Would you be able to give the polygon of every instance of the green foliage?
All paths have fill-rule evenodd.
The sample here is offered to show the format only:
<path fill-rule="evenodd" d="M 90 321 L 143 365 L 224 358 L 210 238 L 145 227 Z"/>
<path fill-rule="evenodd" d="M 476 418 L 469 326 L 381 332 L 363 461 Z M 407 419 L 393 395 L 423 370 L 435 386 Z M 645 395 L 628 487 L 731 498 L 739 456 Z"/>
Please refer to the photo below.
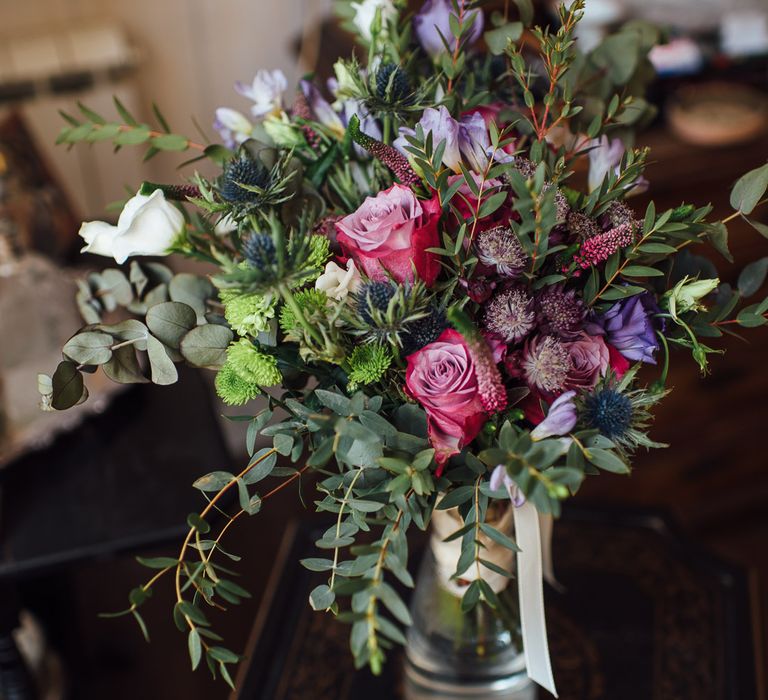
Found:
<path fill-rule="evenodd" d="M 391 351 L 387 347 L 373 344 L 368 344 L 355 347 L 349 359 L 349 390 L 354 391 L 359 385 L 368 385 L 380 381 L 391 364 L 393 359 Z"/>

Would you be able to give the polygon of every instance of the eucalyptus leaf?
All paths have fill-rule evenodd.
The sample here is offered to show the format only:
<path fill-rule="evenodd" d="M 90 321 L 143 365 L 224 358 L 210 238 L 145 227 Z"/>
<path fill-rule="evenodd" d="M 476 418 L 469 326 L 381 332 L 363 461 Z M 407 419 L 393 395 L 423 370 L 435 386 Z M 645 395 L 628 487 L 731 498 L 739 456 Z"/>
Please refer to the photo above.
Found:
<path fill-rule="evenodd" d="M 187 333 L 197 326 L 197 316 L 195 310 L 190 306 L 181 302 L 171 301 L 152 306 L 148 310 L 146 316 L 146 324 L 155 337 L 172 348 L 179 349 L 181 341 Z"/>
<path fill-rule="evenodd" d="M 180 343 L 180 351 L 185 360 L 194 366 L 215 369 L 221 368 L 226 360 L 226 350 L 235 335 L 227 327 L 214 324 L 204 324 L 191 329 L 183 338 Z"/>
<path fill-rule="evenodd" d="M 731 206 L 738 211 L 744 214 L 750 214 L 754 209 L 758 203 L 764 196 L 768 187 L 768 162 L 765 165 L 750 171 L 743 175 L 735 184 L 731 192 L 730 199 Z"/>
<path fill-rule="evenodd" d="M 58 366 L 52 377 L 52 383 L 51 406 L 57 410 L 65 410 L 78 404 L 81 400 L 84 394 L 84 385 L 82 375 L 73 362 L 69 361 L 63 361 Z"/>
<path fill-rule="evenodd" d="M 175 383 L 178 379 L 178 372 L 172 360 L 169 356 L 163 343 L 155 337 L 150 335 L 147 340 L 147 352 L 150 364 L 152 382 L 159 385 L 169 385 Z"/>
<path fill-rule="evenodd" d="M 64 346 L 62 352 L 73 361 L 83 365 L 101 365 L 111 360 L 114 340 L 111 335 L 96 331 L 86 331 L 73 336 Z"/>

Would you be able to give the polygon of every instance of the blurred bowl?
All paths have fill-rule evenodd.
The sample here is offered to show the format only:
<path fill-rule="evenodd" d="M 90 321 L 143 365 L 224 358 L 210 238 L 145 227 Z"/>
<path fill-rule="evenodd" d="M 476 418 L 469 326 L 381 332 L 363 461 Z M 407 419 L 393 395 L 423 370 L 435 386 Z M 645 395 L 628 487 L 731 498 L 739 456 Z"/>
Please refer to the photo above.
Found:
<path fill-rule="evenodd" d="M 671 100 L 667 108 L 667 118 L 672 131 L 682 140 L 700 146 L 714 147 L 730 145 L 751 140 L 765 131 L 768 124 L 768 97 L 760 91 L 747 86 L 722 83 L 710 83 L 689 86 L 679 89 Z"/>

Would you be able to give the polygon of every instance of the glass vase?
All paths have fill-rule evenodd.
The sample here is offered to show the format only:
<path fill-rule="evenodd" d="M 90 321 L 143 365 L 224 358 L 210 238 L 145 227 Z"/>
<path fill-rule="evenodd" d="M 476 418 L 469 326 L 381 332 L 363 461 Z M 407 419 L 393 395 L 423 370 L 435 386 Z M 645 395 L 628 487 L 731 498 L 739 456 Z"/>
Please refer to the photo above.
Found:
<path fill-rule="evenodd" d="M 458 579 L 450 578 L 456 570 L 462 539 L 449 542 L 443 540 L 463 525 L 456 509 L 433 513 L 431 537 L 417 577 L 411 607 L 413 622 L 407 633 L 405 668 L 405 700 L 444 699 L 533 700 L 537 697 L 535 684 L 528 678 L 522 648 L 517 591 L 513 581 L 481 565 L 479 573 L 497 594 L 500 602 L 496 609 L 481 601 L 469 612 L 462 612 L 461 598 L 468 585 L 479 574 L 474 565 Z M 484 546 L 482 558 L 514 573 L 514 553 L 480 535 Z M 511 536 L 513 519 L 510 506 L 491 525 Z"/>

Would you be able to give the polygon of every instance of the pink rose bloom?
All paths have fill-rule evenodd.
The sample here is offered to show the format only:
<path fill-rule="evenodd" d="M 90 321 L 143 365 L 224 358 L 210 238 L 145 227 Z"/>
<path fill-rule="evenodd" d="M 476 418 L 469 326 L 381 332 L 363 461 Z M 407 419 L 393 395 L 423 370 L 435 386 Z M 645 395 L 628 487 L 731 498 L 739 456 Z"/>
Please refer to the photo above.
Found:
<path fill-rule="evenodd" d="M 358 210 L 336 222 L 337 240 L 346 254 L 350 256 L 370 279 L 380 281 L 388 279 L 387 273 L 398 282 L 413 281 L 413 269 L 415 265 L 416 273 L 429 287 L 433 284 L 440 270 L 437 256 L 426 249 L 439 246 L 437 226 L 440 215 L 440 206 L 437 198 L 422 201 L 417 199 L 411 189 L 396 183 L 391 188 L 365 200 Z"/>
<path fill-rule="evenodd" d="M 582 331 L 576 340 L 565 344 L 569 351 L 571 360 L 571 367 L 565 383 L 568 388 L 575 389 L 590 389 L 596 385 L 599 379 L 605 375 L 610 364 L 610 356 L 609 349 L 602 336 L 591 336 Z"/>
<path fill-rule="evenodd" d="M 437 340 L 407 357 L 406 392 L 424 408 L 427 414 L 430 441 L 436 451 L 436 458 L 440 473 L 446 461 L 476 437 L 487 418 L 478 391 L 477 377 L 464 338 L 456 331 L 448 328 Z"/>

